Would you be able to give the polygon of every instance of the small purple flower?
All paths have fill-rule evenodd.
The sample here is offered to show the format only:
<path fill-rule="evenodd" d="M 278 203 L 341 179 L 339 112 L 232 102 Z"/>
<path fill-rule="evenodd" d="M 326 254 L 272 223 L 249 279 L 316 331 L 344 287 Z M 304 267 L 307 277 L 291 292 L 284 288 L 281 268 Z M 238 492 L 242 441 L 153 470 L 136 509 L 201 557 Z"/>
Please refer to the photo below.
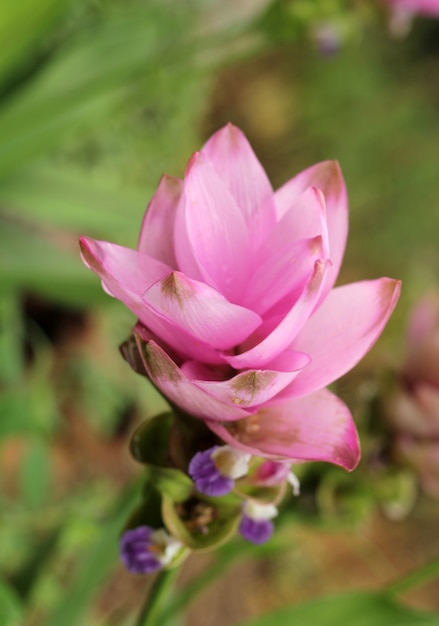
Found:
<path fill-rule="evenodd" d="M 271 537 L 274 530 L 274 526 L 271 519 L 276 516 L 278 512 L 276 506 L 269 504 L 270 505 L 259 504 L 248 500 L 244 505 L 243 510 L 243 515 L 239 530 L 242 536 L 249 541 L 255 544 L 262 544 L 268 541 Z"/>
<path fill-rule="evenodd" d="M 247 473 L 250 456 L 226 445 L 227 446 L 215 446 L 204 451 L 196 453 L 189 464 L 188 473 L 194 481 L 196 487 L 199 492 L 209 496 L 222 496 L 231 492 L 234 486 L 235 479 L 242 477 Z"/>
<path fill-rule="evenodd" d="M 325 57 L 329 57 L 339 52 L 341 45 L 342 39 L 339 25 L 331 22 L 326 22 L 315 25 L 312 31 L 312 35 L 317 45 L 319 53 Z"/>
<path fill-rule="evenodd" d="M 144 574 L 151 573 L 161 568 L 162 564 L 157 558 L 157 552 L 151 551 L 151 537 L 153 530 L 146 526 L 136 528 L 125 531 L 120 540 L 120 558 L 126 569 L 132 573 L 139 574 Z"/>
<path fill-rule="evenodd" d="M 258 545 L 267 542 L 272 536 L 274 529 L 274 523 L 270 520 L 255 520 L 244 515 L 241 522 L 239 530 L 242 536 L 247 540 Z"/>
<path fill-rule="evenodd" d="M 174 557 L 181 548 L 181 543 L 169 535 L 162 529 L 155 530 L 147 526 L 143 526 L 127 530 L 122 536 L 120 540 L 120 558 L 126 569 L 132 573 L 139 574 L 148 574 L 156 571 L 171 562 Z"/>

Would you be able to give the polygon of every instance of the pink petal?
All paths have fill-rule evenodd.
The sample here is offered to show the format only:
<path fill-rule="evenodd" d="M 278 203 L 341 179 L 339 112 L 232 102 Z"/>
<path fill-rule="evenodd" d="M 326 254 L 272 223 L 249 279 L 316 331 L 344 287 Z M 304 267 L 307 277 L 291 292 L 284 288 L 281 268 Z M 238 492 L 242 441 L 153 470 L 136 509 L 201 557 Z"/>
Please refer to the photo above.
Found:
<path fill-rule="evenodd" d="M 291 398 L 272 401 L 269 406 L 261 408 L 257 413 L 243 420 L 229 424 L 207 421 L 209 428 L 228 444 L 253 455 L 282 459 L 331 462 L 348 470 L 354 469 L 359 462 L 360 452 L 358 436 L 348 407 L 336 396 L 327 390 L 323 389 L 313 394 L 302 398 Z"/>
<path fill-rule="evenodd" d="M 178 268 L 174 252 L 174 225 L 176 216 L 177 208 L 181 198 L 183 187 L 182 181 L 178 179 L 165 174 L 162 177 L 155 193 L 149 204 L 142 224 L 138 246 L 138 250 L 164 263 L 174 270 Z"/>
<path fill-rule="evenodd" d="M 332 267 L 325 282 L 324 296 L 331 289 L 338 275 L 345 249 L 348 227 L 348 209 L 346 188 L 339 165 L 336 161 L 326 161 L 308 168 L 289 181 L 275 193 L 275 200 L 279 219 L 290 209 L 302 193 L 309 187 L 316 187 L 322 191 L 326 202 L 328 235 L 330 252 L 329 257 L 332 263 Z"/>
<path fill-rule="evenodd" d="M 203 280 L 223 294 L 232 302 L 239 303 L 239 298 L 249 274 L 250 252 L 248 230 L 241 211 L 233 198 L 206 157 L 201 153 L 196 153 L 189 163 L 185 181 L 185 199 L 184 206 L 178 210 L 179 217 L 175 237 L 176 252 L 180 269 L 187 275 L 198 280 L 201 278 L 195 274 L 194 260 Z"/>
<path fill-rule="evenodd" d="M 229 303 L 222 295 L 207 285 L 190 279 L 180 272 L 173 272 L 149 288 L 144 295 L 144 300 L 156 311 L 190 334 L 214 348 L 226 350 L 230 349 L 244 341 L 262 322 L 261 318 L 255 313 L 243 307 Z"/>
<path fill-rule="evenodd" d="M 223 421 L 236 420 L 248 416 L 251 412 L 237 406 L 227 404 L 210 395 L 198 387 L 193 381 L 189 380 L 183 372 L 165 352 L 153 341 L 145 341 L 135 328 L 134 335 L 145 367 L 151 380 L 163 394 L 171 404 L 175 404 L 190 415 L 198 418 L 215 420 L 219 418 Z"/>
<path fill-rule="evenodd" d="M 214 134 L 203 147 L 202 151 L 210 161 L 223 182 L 230 192 L 244 215 L 252 244 L 253 249 L 256 249 L 274 226 L 276 221 L 276 215 L 272 187 L 264 170 L 243 133 L 230 123 Z"/>
<path fill-rule="evenodd" d="M 160 261 L 131 249 L 104 241 L 100 241 L 85 237 L 80 237 L 81 254 L 85 264 L 101 278 L 107 292 L 122 301 L 132 310 L 132 305 L 136 307 L 135 315 L 139 314 L 137 310 L 141 295 L 155 282 L 170 272 L 170 268 Z"/>
<path fill-rule="evenodd" d="M 293 396 L 301 396 L 312 392 L 329 384 L 353 368 L 375 342 L 381 333 L 397 302 L 400 292 L 400 282 L 387 278 L 382 278 L 377 280 L 359 282 L 337 288 L 331 291 L 328 297 L 308 321 L 291 346 L 295 350 L 303 351 L 310 355 L 312 360 L 310 364 L 283 393 Z"/>
<path fill-rule="evenodd" d="M 321 237 L 316 237 L 312 239 L 305 239 L 289 244 L 286 248 L 273 247 L 271 258 L 257 269 L 251 277 L 242 297 L 242 304 L 262 315 L 268 311 L 278 302 L 289 294 L 301 292 L 313 270 L 316 261 L 324 257 L 323 242 Z"/>
<path fill-rule="evenodd" d="M 288 313 L 273 331 L 252 348 L 240 354 L 231 356 L 224 355 L 224 360 L 236 369 L 250 368 L 260 368 L 264 366 L 286 349 L 303 326 L 314 308 L 319 296 L 327 265 L 325 261 L 320 260 L 315 262 L 314 272 L 306 284 L 302 292 Z M 302 351 L 307 353 L 307 349 Z"/>
<path fill-rule="evenodd" d="M 329 246 L 327 226 L 327 216 L 326 201 L 322 192 L 317 187 L 307 187 L 299 196 L 290 198 L 290 205 L 279 220 L 275 228 L 267 240 L 263 245 L 261 252 L 265 252 L 265 250 L 270 254 L 273 249 L 284 248 L 292 243 L 305 239 L 314 238 L 318 236 L 322 237 L 325 248 L 325 254 L 329 255 Z M 276 198 L 279 193 L 288 185 L 288 183 L 276 193 Z"/>
<path fill-rule="evenodd" d="M 223 359 L 214 348 L 190 334 L 185 330 L 156 312 L 143 298 L 143 294 L 153 284 L 170 273 L 170 269 L 162 263 L 142 253 L 106 242 L 98 241 L 83 237 L 80 242 L 83 259 L 87 266 L 100 276 L 105 291 L 125 304 L 144 325 L 179 354 L 209 363 L 223 363 Z"/>
<path fill-rule="evenodd" d="M 216 398 L 228 404 L 246 407 L 254 407 L 266 403 L 286 387 L 309 362 L 309 357 L 298 352 L 297 356 L 296 369 L 289 371 L 276 371 L 267 369 L 263 370 L 249 370 L 241 373 L 228 380 L 222 381 L 215 381 L 195 380 L 193 381 L 197 386 Z"/>

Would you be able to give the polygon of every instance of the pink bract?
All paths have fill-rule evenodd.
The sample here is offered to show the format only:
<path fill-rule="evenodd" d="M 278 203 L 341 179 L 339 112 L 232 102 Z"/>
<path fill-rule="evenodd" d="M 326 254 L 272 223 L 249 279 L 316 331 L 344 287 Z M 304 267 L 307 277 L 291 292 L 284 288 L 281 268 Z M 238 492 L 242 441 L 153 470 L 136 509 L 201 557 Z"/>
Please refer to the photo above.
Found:
<path fill-rule="evenodd" d="M 122 301 L 140 319 L 133 332 L 149 378 L 171 403 L 203 421 L 226 442 L 258 456 L 276 459 L 328 461 L 353 470 L 360 457 L 358 437 L 350 412 L 338 398 L 324 388 L 352 368 L 372 346 L 383 329 L 397 301 L 400 289 L 400 281 L 384 278 L 334 288 L 345 247 L 348 225 L 347 196 L 341 170 L 335 161 L 320 162 L 297 175 L 275 192 L 244 134 L 231 123 L 213 135 L 202 149 L 191 157 L 183 180 L 164 175 L 144 217 L 137 251 L 84 237 L 80 239 L 84 263 L 101 277 L 105 291 Z"/>

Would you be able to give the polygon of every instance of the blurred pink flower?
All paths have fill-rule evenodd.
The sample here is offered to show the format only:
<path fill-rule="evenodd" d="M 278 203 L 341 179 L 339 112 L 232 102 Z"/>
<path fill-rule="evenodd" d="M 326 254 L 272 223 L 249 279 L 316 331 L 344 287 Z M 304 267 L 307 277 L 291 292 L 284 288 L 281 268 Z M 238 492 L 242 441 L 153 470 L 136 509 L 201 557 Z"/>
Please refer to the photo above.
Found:
<path fill-rule="evenodd" d="M 360 456 L 357 432 L 348 408 L 337 396 L 324 388 L 352 368 L 372 346 L 383 329 L 397 301 L 400 289 L 400 281 L 384 278 L 333 288 L 343 256 L 347 233 L 347 195 L 338 163 L 327 161 L 308 168 L 275 192 L 243 133 L 230 123 L 212 136 L 200 151 L 191 157 L 183 180 L 164 175 L 144 217 L 137 251 L 110 243 L 81 237 L 83 261 L 101 277 L 105 291 L 122 301 L 140 320 L 133 331 L 149 377 L 168 400 L 190 415 L 200 418 L 225 442 L 252 455 L 270 458 L 329 461 L 353 470 Z"/>
<path fill-rule="evenodd" d="M 412 21 L 415 16 L 420 15 L 427 17 L 439 17 L 439 0 L 387 0 L 391 13 L 389 23 L 390 32 L 397 37 L 402 37 L 408 34 L 410 30 Z"/>
<path fill-rule="evenodd" d="M 439 16 L 439 0 L 386 0 L 394 9 L 407 15 L 411 15 L 420 14 L 428 16 Z"/>
<path fill-rule="evenodd" d="M 439 294 L 430 294 L 419 302 L 411 314 L 408 326 L 407 341 L 407 354 L 401 376 L 401 384 L 386 400 L 386 411 L 392 425 L 396 432 L 394 447 L 398 457 L 415 469 L 425 490 L 439 498 Z"/>

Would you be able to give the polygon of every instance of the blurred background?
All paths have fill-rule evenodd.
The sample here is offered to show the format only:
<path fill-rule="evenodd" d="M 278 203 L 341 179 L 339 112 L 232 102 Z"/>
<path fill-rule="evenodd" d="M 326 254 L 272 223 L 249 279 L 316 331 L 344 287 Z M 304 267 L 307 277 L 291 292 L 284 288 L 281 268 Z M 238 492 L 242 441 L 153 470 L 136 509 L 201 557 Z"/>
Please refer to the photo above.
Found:
<path fill-rule="evenodd" d="M 350 234 L 340 283 L 388 275 L 403 280 L 403 298 L 374 351 L 335 389 L 355 412 L 362 435 L 365 462 L 352 476 L 333 468 L 316 466 L 304 471 L 302 500 L 287 505 L 275 542 L 263 549 L 246 547 L 239 562 L 229 549 L 216 557 L 191 556 L 179 581 L 195 594 L 199 574 L 214 563 L 219 578 L 172 625 L 216 626 L 235 624 L 291 602 L 356 588 L 376 589 L 439 555 L 438 502 L 420 491 L 414 469 L 382 460 L 390 444 L 377 398 L 388 374 L 402 365 L 408 311 L 422 294 L 439 286 L 439 20 L 416 18 L 404 39 L 391 34 L 389 10 L 378 2 L 337 0 L 6 0 L 0 4 L 0 397 L 0 621 L 3 626 L 130 626 L 150 581 L 130 575 L 118 565 L 117 537 L 137 496 L 141 468 L 129 458 L 128 440 L 139 421 L 160 411 L 165 403 L 145 380 L 134 375 L 117 352 L 135 320 L 130 313 L 102 292 L 99 281 L 80 261 L 77 241 L 80 234 L 135 247 L 144 210 L 163 171 L 182 177 L 188 157 L 216 130 L 230 120 L 245 132 L 275 188 L 317 160 L 339 159 L 350 197 Z M 407 602 L 420 609 L 439 610 L 437 582 L 407 595 Z"/>

